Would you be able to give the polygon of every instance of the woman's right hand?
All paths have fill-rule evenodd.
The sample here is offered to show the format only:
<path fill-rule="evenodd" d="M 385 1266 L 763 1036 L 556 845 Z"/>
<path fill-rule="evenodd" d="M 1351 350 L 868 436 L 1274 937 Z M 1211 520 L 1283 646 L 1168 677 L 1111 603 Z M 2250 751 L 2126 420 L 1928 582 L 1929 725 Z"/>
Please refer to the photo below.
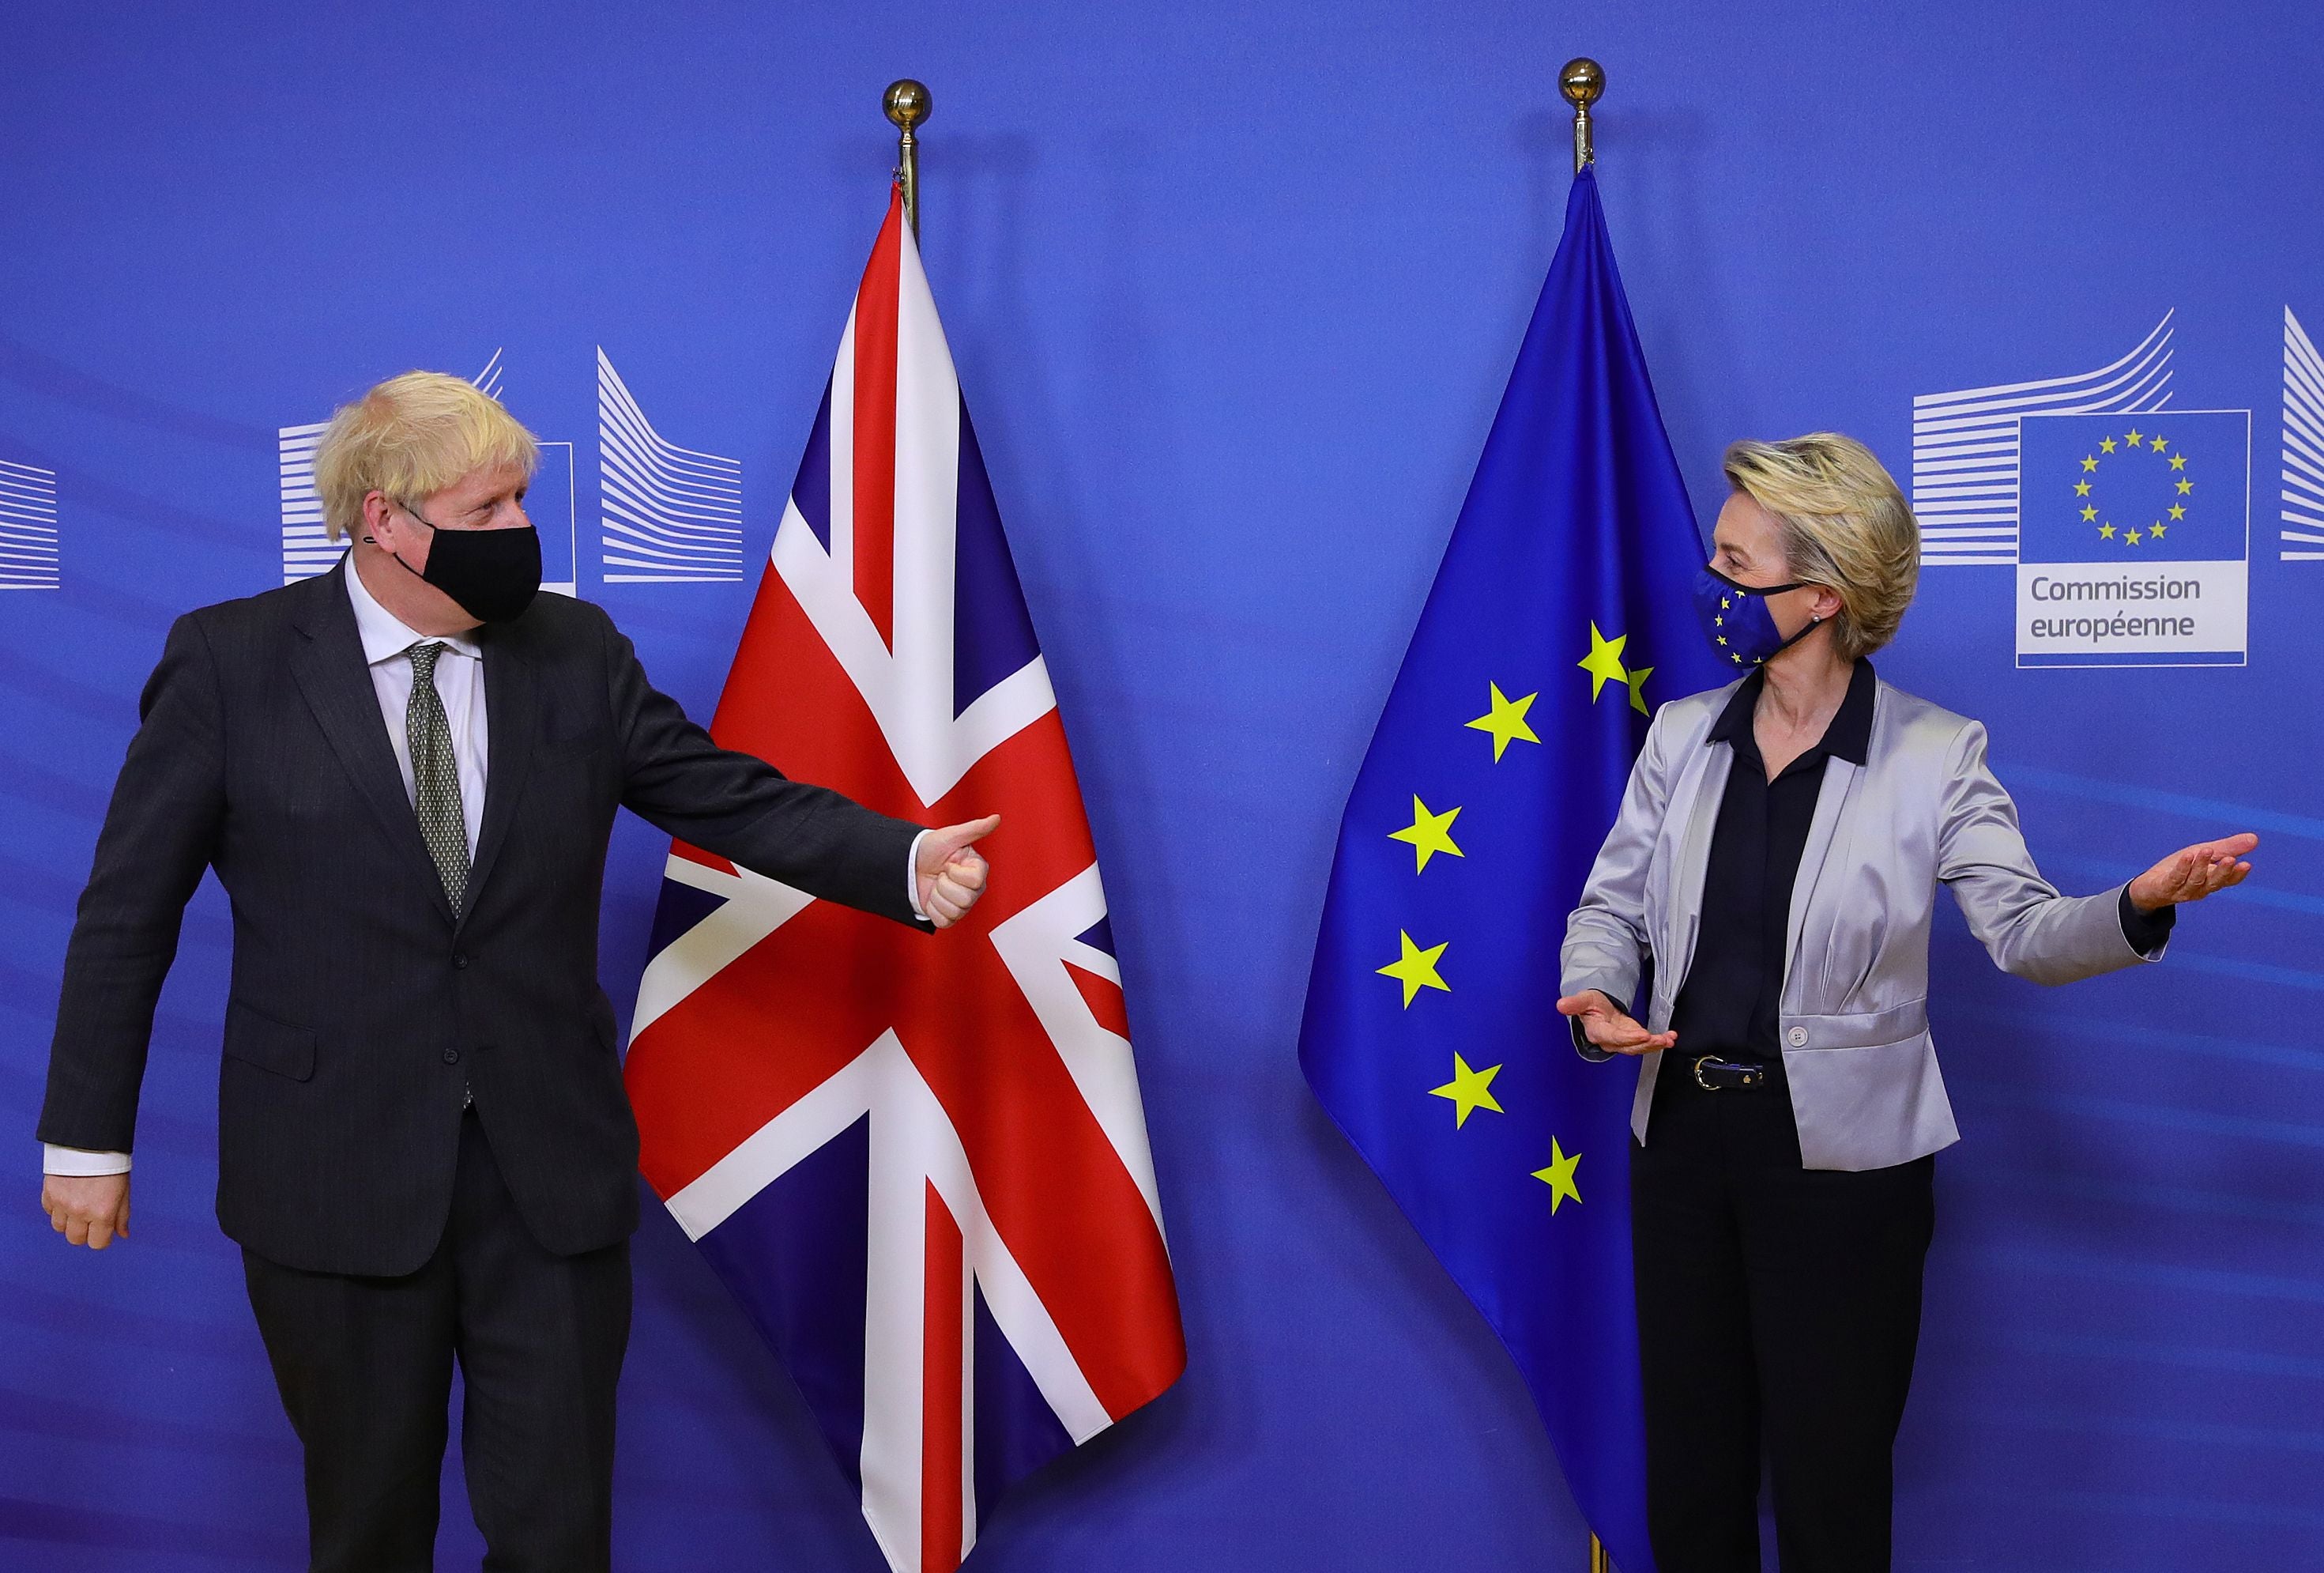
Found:
<path fill-rule="evenodd" d="M 1563 1016 L 1579 1018 L 1584 1036 L 1596 1048 L 1623 1054 L 1637 1055 L 1669 1049 L 1675 1046 L 1676 1035 L 1671 1032 L 1649 1033 L 1641 1023 L 1618 1008 L 1603 991 L 1592 990 L 1558 999 L 1557 1009 Z"/>

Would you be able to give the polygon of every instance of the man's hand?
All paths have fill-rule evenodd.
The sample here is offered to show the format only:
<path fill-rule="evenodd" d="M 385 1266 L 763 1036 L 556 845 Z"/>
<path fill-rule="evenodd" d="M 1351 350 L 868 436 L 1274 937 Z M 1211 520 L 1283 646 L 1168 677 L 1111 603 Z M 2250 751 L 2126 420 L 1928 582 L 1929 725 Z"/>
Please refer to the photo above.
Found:
<path fill-rule="evenodd" d="M 2151 912 L 2164 907 L 2200 900 L 2241 882 L 2251 871 L 2252 865 L 2239 860 L 2257 847 L 2259 838 L 2255 833 L 2246 833 L 2191 846 L 2166 857 L 2131 883 L 2128 893 L 2133 904 L 2142 912 Z"/>
<path fill-rule="evenodd" d="M 1557 1008 L 1562 1015 L 1580 1018 L 1584 1035 L 1594 1047 L 1623 1054 L 1638 1055 L 1674 1047 L 1677 1036 L 1672 1032 L 1651 1033 L 1634 1019 L 1619 1010 L 1602 991 L 1591 990 L 1558 1000 Z"/>
<path fill-rule="evenodd" d="M 915 867 L 920 907 L 938 930 L 959 921 L 983 893 L 989 871 L 987 860 L 972 847 L 999 826 L 1001 817 L 992 814 L 982 819 L 931 831 L 920 843 Z"/>
<path fill-rule="evenodd" d="M 44 1176 L 42 1202 L 56 1230 L 64 1235 L 69 1244 L 102 1251 L 116 1235 L 125 1240 L 129 1235 L 130 1174 L 125 1172 L 97 1176 Z"/>

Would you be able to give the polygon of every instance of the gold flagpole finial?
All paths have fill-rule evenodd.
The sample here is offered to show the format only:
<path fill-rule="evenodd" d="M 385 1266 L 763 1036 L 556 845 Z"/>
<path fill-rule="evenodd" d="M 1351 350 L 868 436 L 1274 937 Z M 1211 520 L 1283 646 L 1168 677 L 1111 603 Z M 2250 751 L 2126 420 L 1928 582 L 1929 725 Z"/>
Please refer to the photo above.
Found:
<path fill-rule="evenodd" d="M 1574 168 L 1577 174 L 1594 161 L 1591 107 L 1604 92 L 1604 71 L 1598 62 L 1585 56 L 1570 60 L 1560 71 L 1559 83 L 1562 96 L 1574 106 Z"/>
<path fill-rule="evenodd" d="M 891 83 L 885 91 L 882 103 L 886 117 L 899 128 L 899 154 L 896 179 L 901 191 L 905 215 L 917 241 L 919 230 L 916 127 L 927 118 L 933 103 L 927 87 L 914 79 L 902 79 Z"/>

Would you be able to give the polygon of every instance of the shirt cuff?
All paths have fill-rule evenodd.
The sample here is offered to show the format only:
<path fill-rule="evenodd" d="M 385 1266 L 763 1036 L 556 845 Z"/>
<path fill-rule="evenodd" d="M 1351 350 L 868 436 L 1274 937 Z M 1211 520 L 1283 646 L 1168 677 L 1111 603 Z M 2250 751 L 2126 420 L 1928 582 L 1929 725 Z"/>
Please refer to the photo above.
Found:
<path fill-rule="evenodd" d="M 915 917 L 923 921 L 930 921 L 922 907 L 918 892 L 917 863 L 920 847 L 932 830 L 924 828 L 916 836 L 908 852 L 906 876 L 908 903 Z"/>
<path fill-rule="evenodd" d="M 2175 925 L 2175 905 L 2166 905 L 2150 912 L 2143 911 L 2133 902 L 2126 884 L 2119 897 L 2118 908 L 2121 925 L 2126 942 L 2142 956 L 2152 957 L 2165 946 Z"/>
<path fill-rule="evenodd" d="M 44 1143 L 43 1170 L 46 1175 L 68 1177 L 91 1177 L 126 1173 L 131 1170 L 131 1156 L 124 1152 L 91 1151 Z"/>

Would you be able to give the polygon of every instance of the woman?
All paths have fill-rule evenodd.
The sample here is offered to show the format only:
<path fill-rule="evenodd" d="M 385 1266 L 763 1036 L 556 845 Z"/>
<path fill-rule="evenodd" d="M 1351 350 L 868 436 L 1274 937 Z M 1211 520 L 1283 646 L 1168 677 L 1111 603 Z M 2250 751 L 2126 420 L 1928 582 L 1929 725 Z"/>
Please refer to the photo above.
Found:
<path fill-rule="evenodd" d="M 1987 767 L 1985 727 L 1882 683 L 1867 658 L 1893 637 L 1916 584 L 1918 530 L 1896 484 L 1864 446 L 1821 432 L 1782 443 L 1735 443 L 1723 467 L 1731 486 L 1697 595 L 1715 648 L 1745 673 L 1734 685 L 1667 704 L 1656 714 L 1563 947 L 1563 1013 L 1585 1057 L 1641 1056 L 1631 1164 L 1636 1281 L 1646 1417 L 1648 1526 L 1661 1573 L 1757 1570 L 1761 1435 L 1769 1451 L 1781 1560 L 1787 1573 L 1858 1573 L 1889 1567 L 1892 1450 L 1912 1372 L 1932 1212 L 1933 1153 L 1958 1139 L 1928 1032 L 1924 996 L 1935 886 L 1949 884 L 1976 935 L 2005 970 L 2052 985 L 2160 958 L 2175 907 L 2241 881 L 2258 837 L 2246 834 L 2182 849 L 2117 891 L 2068 899 L 2042 879 L 2024 844 L 2012 800 Z"/>

